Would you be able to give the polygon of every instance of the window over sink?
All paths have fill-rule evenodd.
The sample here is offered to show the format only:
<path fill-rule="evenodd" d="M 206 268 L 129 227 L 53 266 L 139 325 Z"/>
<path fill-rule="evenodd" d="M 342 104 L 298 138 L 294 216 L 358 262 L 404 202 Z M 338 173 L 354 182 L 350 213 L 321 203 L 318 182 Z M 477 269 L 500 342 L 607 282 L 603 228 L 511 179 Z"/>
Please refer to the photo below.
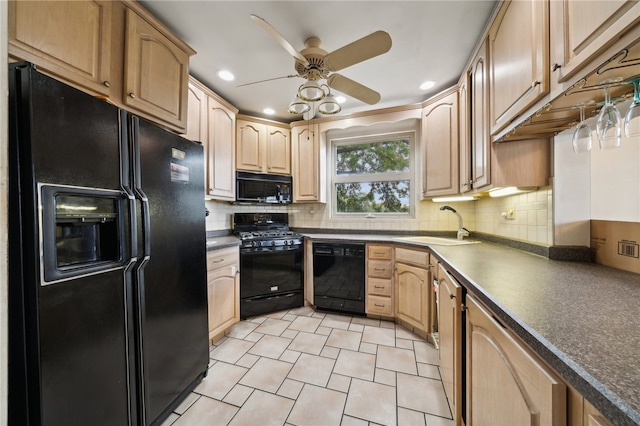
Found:
<path fill-rule="evenodd" d="M 332 213 L 338 217 L 358 217 L 367 216 L 384 217 L 413 216 L 414 132 L 402 132 L 331 140 L 331 177 Z"/>

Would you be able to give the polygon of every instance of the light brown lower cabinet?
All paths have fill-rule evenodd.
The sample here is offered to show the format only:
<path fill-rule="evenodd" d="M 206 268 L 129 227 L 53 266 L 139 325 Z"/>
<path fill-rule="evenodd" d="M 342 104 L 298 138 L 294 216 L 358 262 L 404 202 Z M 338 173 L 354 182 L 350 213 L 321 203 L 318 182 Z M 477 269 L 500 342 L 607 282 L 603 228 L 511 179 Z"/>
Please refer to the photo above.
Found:
<path fill-rule="evenodd" d="M 395 316 L 419 334 L 424 335 L 431 333 L 430 323 L 431 297 L 432 299 L 431 274 L 429 268 L 429 253 L 425 251 L 413 250 L 400 247 L 395 248 Z"/>
<path fill-rule="evenodd" d="M 439 357 L 440 371 L 444 388 L 452 413 L 455 425 L 460 426 L 462 422 L 462 346 L 462 287 L 447 271 L 440 262 L 437 273 L 439 310 L 438 315 Z"/>
<path fill-rule="evenodd" d="M 393 294 L 393 271 L 392 267 L 393 255 L 393 247 L 389 245 L 381 245 L 367 244 L 367 267 L 366 290 L 367 294 L 366 299 L 366 313 L 384 317 L 394 317 Z"/>
<path fill-rule="evenodd" d="M 226 330 L 240 320 L 239 269 L 239 247 L 231 247 L 207 252 L 208 308 L 209 340 L 212 342 L 223 336 Z"/>
<path fill-rule="evenodd" d="M 466 378 L 467 399 L 466 426 L 481 425 L 565 425 L 567 416 L 566 385 L 558 378 L 554 372 L 539 361 L 501 324 L 471 295 L 466 296 L 467 315 Z"/>

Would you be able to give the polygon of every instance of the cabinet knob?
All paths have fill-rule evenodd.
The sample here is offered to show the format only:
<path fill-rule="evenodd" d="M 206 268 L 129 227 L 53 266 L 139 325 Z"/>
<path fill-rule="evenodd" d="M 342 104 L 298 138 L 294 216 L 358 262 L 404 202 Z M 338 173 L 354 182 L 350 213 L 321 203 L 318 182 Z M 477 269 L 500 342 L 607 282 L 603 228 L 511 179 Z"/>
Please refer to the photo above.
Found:
<path fill-rule="evenodd" d="M 131 98 L 136 98 L 136 97 L 135 93 L 131 92 L 127 95 Z"/>
<path fill-rule="evenodd" d="M 453 294 L 451 294 L 449 295 L 450 299 L 454 299 L 456 296 Z"/>
<path fill-rule="evenodd" d="M 531 88 L 535 88 L 536 86 L 540 84 L 540 81 L 536 80 L 534 80 L 531 85 Z"/>
<path fill-rule="evenodd" d="M 555 62 L 552 66 L 552 72 L 554 72 L 558 70 L 558 69 L 562 67 L 560 64 L 556 63 Z"/>
<path fill-rule="evenodd" d="M 111 87 L 111 83 L 109 81 L 105 81 L 104 80 L 103 85 L 108 88 Z"/>

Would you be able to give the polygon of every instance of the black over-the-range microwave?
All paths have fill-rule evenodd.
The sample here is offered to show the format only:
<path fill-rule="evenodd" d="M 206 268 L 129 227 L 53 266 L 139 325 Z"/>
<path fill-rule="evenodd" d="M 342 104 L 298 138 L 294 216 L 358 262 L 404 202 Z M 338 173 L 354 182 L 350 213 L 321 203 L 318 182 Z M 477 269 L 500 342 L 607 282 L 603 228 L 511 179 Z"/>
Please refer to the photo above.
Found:
<path fill-rule="evenodd" d="M 236 172 L 236 202 L 255 203 L 268 203 L 287 204 L 291 203 L 292 197 L 292 176 L 285 176 L 244 172 Z"/>

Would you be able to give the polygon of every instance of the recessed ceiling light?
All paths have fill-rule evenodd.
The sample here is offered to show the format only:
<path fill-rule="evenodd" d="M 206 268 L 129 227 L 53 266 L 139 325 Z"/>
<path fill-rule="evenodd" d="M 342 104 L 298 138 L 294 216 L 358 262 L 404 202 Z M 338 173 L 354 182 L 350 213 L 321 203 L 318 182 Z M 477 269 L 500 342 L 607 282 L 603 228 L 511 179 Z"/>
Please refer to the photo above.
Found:
<path fill-rule="evenodd" d="M 337 96 L 336 98 L 335 96 L 335 100 L 340 104 L 344 104 L 342 103 L 346 102 L 346 98 L 343 96 Z"/>
<path fill-rule="evenodd" d="M 219 70 L 217 74 L 220 78 L 226 81 L 232 81 L 236 78 L 235 77 L 230 71 L 226 70 Z"/>
<path fill-rule="evenodd" d="M 420 89 L 423 90 L 427 90 L 433 88 L 436 84 L 436 82 L 434 81 L 425 81 L 420 85 Z"/>
<path fill-rule="evenodd" d="M 264 110 L 263 108 L 263 113 L 270 115 L 271 115 L 275 114 L 275 110 L 271 108 L 265 108 Z"/>

